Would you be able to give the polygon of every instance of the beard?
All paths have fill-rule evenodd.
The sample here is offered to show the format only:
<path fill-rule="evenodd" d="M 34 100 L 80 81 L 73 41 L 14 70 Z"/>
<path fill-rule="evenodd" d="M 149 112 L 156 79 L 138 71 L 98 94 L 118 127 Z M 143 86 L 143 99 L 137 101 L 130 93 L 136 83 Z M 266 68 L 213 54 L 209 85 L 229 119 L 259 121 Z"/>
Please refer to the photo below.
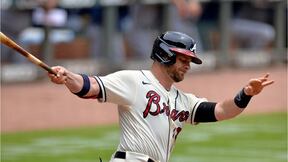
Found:
<path fill-rule="evenodd" d="M 174 73 L 169 76 L 176 82 L 179 82 L 183 80 L 184 79 L 184 75 L 180 75 L 179 73 Z"/>
<path fill-rule="evenodd" d="M 176 69 L 169 68 L 168 67 L 167 72 L 171 79 L 175 82 L 179 82 L 183 80 L 184 79 L 184 75 L 185 73 L 182 74 L 181 72 L 176 70 Z"/>

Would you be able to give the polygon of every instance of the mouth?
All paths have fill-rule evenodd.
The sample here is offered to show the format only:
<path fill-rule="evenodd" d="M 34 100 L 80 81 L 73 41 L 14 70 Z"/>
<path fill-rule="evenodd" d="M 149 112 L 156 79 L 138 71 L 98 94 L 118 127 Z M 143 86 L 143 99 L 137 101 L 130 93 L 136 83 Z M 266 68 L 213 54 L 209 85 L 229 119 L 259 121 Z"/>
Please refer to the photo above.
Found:
<path fill-rule="evenodd" d="M 187 72 L 187 70 L 180 70 L 180 73 L 186 74 Z"/>
<path fill-rule="evenodd" d="M 181 71 L 180 70 L 178 74 L 180 77 L 184 77 L 186 73 L 187 72 Z"/>

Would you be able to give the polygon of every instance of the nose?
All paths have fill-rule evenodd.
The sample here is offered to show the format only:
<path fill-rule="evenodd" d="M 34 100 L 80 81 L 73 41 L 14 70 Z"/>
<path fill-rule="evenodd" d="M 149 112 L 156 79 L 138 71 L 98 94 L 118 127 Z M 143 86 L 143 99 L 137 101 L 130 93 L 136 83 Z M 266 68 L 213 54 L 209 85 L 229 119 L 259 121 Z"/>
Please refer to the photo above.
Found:
<path fill-rule="evenodd" d="M 186 62 L 184 65 L 185 70 L 189 70 L 190 68 L 190 62 Z"/>

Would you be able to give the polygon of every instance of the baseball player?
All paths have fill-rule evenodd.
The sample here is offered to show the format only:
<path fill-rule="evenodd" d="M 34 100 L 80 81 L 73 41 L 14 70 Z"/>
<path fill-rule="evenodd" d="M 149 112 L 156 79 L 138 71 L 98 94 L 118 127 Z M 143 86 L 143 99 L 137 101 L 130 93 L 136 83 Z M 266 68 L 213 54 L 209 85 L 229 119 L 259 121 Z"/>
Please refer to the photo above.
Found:
<path fill-rule="evenodd" d="M 182 81 L 185 75 L 190 68 L 190 63 L 201 64 L 201 59 L 196 56 L 196 45 L 194 40 L 189 36 L 180 32 L 168 31 L 157 37 L 153 46 L 151 57 L 154 61 L 150 70 L 126 70 L 120 71 L 104 76 L 88 76 L 84 74 L 76 74 L 60 66 L 51 67 L 58 75 L 48 74 L 52 82 L 59 84 L 65 84 L 70 91 L 81 98 L 94 98 L 101 102 L 110 102 L 118 105 L 119 121 L 121 132 L 120 139 L 120 143 L 116 151 L 111 158 L 111 162 L 168 162 L 176 140 L 185 122 L 194 125 L 203 122 L 216 122 L 234 117 L 242 112 L 247 106 L 252 96 L 259 94 L 265 86 L 272 84 L 274 81 L 268 79 L 268 74 L 260 78 L 252 79 L 234 97 L 218 102 L 209 102 L 204 98 L 200 98 L 190 93 L 186 93 L 176 88 L 172 83 Z"/>

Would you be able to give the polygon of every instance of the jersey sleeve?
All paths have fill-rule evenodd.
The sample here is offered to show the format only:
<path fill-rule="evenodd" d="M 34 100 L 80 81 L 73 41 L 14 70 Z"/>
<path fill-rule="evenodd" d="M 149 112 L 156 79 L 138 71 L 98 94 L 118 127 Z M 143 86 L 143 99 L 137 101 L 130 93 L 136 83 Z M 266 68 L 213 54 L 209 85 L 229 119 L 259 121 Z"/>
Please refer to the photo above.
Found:
<path fill-rule="evenodd" d="M 188 107 L 190 107 L 189 111 L 190 113 L 188 114 L 190 114 L 187 120 L 185 121 L 187 122 L 193 125 L 195 125 L 199 123 L 195 122 L 195 117 L 196 111 L 199 106 L 202 102 L 206 102 L 208 100 L 205 98 L 199 98 L 192 94 L 188 94 L 188 102 L 190 106 Z"/>
<path fill-rule="evenodd" d="M 98 101 L 103 102 L 108 102 L 117 104 L 122 105 L 128 105 L 132 103 L 134 101 L 136 93 L 135 78 L 135 74 L 131 71 L 120 71 L 108 75 L 106 76 L 98 77 L 100 76 L 95 76 L 95 78 L 99 85 L 101 94 L 99 95 L 102 97 L 98 98 Z"/>

